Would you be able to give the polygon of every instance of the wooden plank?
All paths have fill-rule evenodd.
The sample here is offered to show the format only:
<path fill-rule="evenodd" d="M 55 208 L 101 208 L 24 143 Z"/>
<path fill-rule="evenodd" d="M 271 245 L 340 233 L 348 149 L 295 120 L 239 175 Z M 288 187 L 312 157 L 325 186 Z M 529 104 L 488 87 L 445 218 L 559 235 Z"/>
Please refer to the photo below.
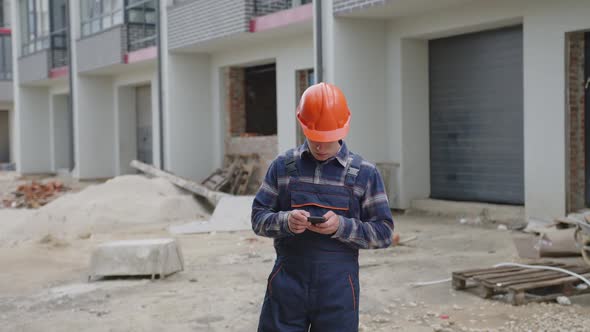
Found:
<path fill-rule="evenodd" d="M 453 273 L 452 278 L 452 284 L 453 288 L 457 290 L 461 290 L 466 288 L 466 280 L 463 278 L 458 276 Z"/>
<path fill-rule="evenodd" d="M 175 175 L 157 168 L 151 165 L 146 164 L 136 160 L 133 160 L 130 164 L 130 166 L 144 173 L 157 177 L 164 178 L 173 184 L 194 194 L 208 200 L 211 204 L 216 205 L 218 202 L 225 194 L 211 190 L 202 185 L 195 182 Z"/>
<path fill-rule="evenodd" d="M 489 275 L 497 273 L 510 272 L 532 270 L 530 269 L 521 267 L 511 266 L 505 266 L 501 267 L 473 270 L 467 271 L 468 272 L 462 271 L 456 272 L 462 274 L 467 277 L 472 277 L 485 275 Z M 556 267 L 563 267 L 567 265 L 562 263 L 546 262 L 538 262 L 536 263 L 531 263 L 527 265 L 542 265 Z"/>
<path fill-rule="evenodd" d="M 479 279 L 485 282 L 494 284 L 507 282 L 515 280 L 521 280 L 529 278 L 533 278 L 537 276 L 543 276 L 548 274 L 552 274 L 558 277 L 566 275 L 565 273 L 550 270 L 530 269 L 525 269 L 525 270 L 512 273 L 505 273 L 474 278 L 477 280 Z M 590 269 L 582 267 L 574 266 L 566 266 L 562 268 L 569 270 L 576 269 L 576 273 L 581 273 L 590 272 Z"/>
<path fill-rule="evenodd" d="M 488 268 L 484 269 L 472 270 L 453 272 L 465 278 L 470 278 L 475 276 L 489 274 L 489 273 L 504 272 L 523 270 L 523 268 L 517 267 L 502 267 L 498 268 Z"/>
<path fill-rule="evenodd" d="M 541 272 L 537 271 L 537 273 L 521 276 L 512 280 L 508 279 L 503 281 L 482 281 L 482 283 L 489 287 L 494 286 L 500 288 L 504 287 L 504 288 L 512 285 L 550 280 L 566 276 L 568 275 L 563 273 L 552 271 L 545 271 Z M 582 273 L 589 271 L 586 269 L 571 269 L 571 271 L 577 273 Z"/>
<path fill-rule="evenodd" d="M 580 280 L 578 278 L 571 276 L 565 277 L 545 281 L 525 283 L 509 286 L 508 289 L 515 291 L 525 290 L 537 288 L 547 287 L 560 285 L 562 284 L 575 282 Z M 586 273 L 581 275 L 586 278 L 590 278 L 590 273 Z"/>

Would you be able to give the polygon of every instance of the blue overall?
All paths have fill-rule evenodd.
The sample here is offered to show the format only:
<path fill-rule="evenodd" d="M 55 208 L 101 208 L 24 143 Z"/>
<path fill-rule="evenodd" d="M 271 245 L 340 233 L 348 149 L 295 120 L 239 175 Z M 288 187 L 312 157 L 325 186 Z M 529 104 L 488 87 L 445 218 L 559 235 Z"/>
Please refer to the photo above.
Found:
<path fill-rule="evenodd" d="M 273 268 L 268 278 L 267 288 L 260 318 L 258 331 L 272 332 L 331 332 L 358 331 L 359 281 L 358 250 L 326 235 L 320 234 L 308 230 L 303 233 L 285 238 L 276 246 L 277 258 Z M 290 154 L 286 161 L 286 170 L 289 176 L 288 192 L 279 195 L 288 195 L 286 202 L 290 202 L 290 206 L 280 208 L 284 211 L 299 209 L 306 210 L 313 216 L 322 216 L 331 210 L 337 214 L 351 218 L 360 218 L 360 201 L 354 197 L 353 187 L 360 169 L 361 159 L 355 156 L 349 166 L 344 183 L 340 186 L 299 182 L 295 159 Z"/>

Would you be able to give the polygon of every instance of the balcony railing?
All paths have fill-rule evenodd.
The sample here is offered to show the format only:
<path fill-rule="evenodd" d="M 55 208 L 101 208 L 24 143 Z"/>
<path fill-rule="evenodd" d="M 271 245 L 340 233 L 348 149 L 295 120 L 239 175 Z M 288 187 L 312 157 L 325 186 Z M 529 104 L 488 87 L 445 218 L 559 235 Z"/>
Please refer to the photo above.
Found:
<path fill-rule="evenodd" d="M 11 35 L 9 34 L 0 34 L 0 81 L 12 81 L 12 56 Z"/>
<path fill-rule="evenodd" d="M 125 21 L 127 25 L 127 52 L 131 52 L 137 50 L 157 45 L 156 44 L 156 36 L 157 12 L 158 0 L 127 0 L 125 10 Z"/>

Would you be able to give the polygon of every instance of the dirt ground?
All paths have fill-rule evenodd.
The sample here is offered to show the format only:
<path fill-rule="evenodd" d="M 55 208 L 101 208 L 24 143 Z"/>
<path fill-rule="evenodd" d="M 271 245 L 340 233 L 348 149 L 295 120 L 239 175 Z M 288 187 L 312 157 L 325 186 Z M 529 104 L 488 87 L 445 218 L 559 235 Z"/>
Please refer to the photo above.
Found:
<path fill-rule="evenodd" d="M 268 275 L 273 265 L 274 253 L 271 240 L 257 237 L 251 231 L 178 236 L 184 256 L 185 270 L 162 280 L 151 281 L 139 279 L 87 282 L 86 272 L 92 248 L 102 242 L 118 239 L 169 237 L 164 224 L 137 225 L 115 234 L 94 234 L 90 239 L 74 241 L 66 245 L 56 243 L 0 248 L 0 331 L 255 331 Z M 448 278 L 452 271 L 490 266 L 502 262 L 517 261 L 509 232 L 458 224 L 457 220 L 434 217 L 397 215 L 394 220 L 403 238 L 418 237 L 407 245 L 361 253 L 361 273 L 360 319 L 362 331 L 590 331 L 590 296 L 572 297 L 573 305 L 537 304 L 515 307 L 498 301 L 484 300 L 472 294 L 454 291 L 448 282 L 414 289 L 408 283 Z M 0 232 L 28 211 L 0 210 Z"/>

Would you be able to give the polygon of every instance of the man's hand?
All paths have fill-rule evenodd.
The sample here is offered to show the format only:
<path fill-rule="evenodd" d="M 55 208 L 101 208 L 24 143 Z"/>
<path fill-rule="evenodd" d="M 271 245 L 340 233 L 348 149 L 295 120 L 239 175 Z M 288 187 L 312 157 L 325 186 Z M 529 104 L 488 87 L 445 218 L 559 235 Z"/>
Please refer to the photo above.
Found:
<path fill-rule="evenodd" d="M 340 218 L 333 211 L 329 211 L 323 216 L 326 220 L 326 222 L 319 224 L 314 225 L 312 224 L 306 228 L 317 233 L 331 235 L 335 233 L 338 229 L 340 224 Z"/>
<path fill-rule="evenodd" d="M 304 232 L 311 224 L 311 223 L 307 221 L 307 217 L 310 215 L 309 212 L 302 210 L 293 210 L 289 213 L 288 220 L 288 225 L 291 232 L 295 234 L 299 234 Z"/>

